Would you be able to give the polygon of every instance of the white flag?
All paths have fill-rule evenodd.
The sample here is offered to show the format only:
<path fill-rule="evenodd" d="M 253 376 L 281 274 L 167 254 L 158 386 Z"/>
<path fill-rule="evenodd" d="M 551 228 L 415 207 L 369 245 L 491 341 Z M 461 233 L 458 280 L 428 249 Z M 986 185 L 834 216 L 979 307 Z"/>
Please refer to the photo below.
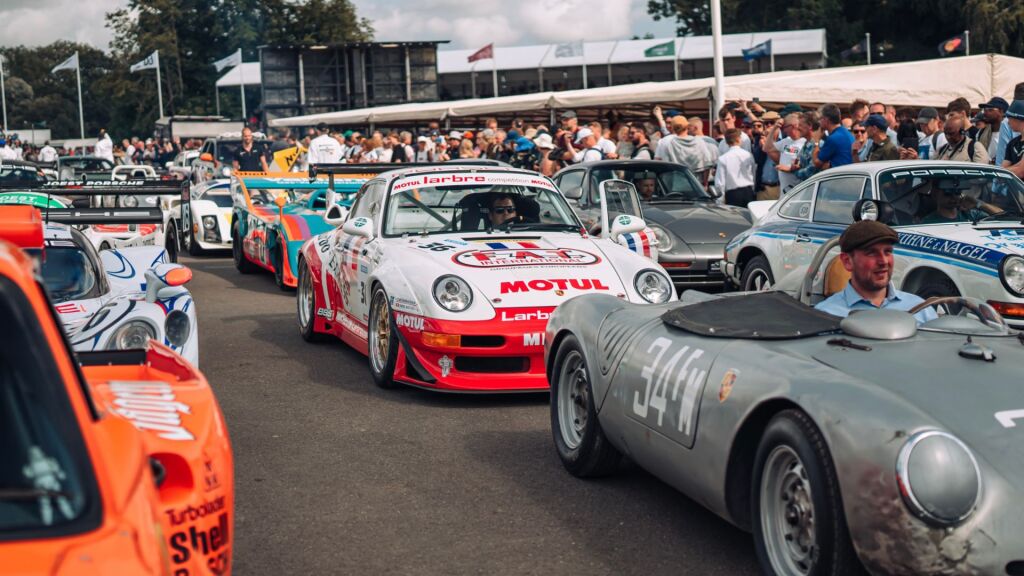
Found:
<path fill-rule="evenodd" d="M 225 68 L 239 66 L 242 62 L 242 53 L 240 48 L 237 51 L 229 56 L 215 62 L 214 65 L 219 73 L 221 71 Z"/>
<path fill-rule="evenodd" d="M 581 39 L 579 41 L 557 44 L 555 50 L 555 58 L 578 57 L 583 55 L 583 43 Z"/>
<path fill-rule="evenodd" d="M 141 70 L 154 69 L 159 68 L 159 55 L 158 51 L 154 51 L 154 52 L 138 63 L 134 64 L 130 67 L 130 72 L 134 73 Z"/>
<path fill-rule="evenodd" d="M 79 68 L 78 51 L 75 54 L 63 62 L 52 69 L 51 73 L 55 73 L 62 70 L 75 70 Z"/>

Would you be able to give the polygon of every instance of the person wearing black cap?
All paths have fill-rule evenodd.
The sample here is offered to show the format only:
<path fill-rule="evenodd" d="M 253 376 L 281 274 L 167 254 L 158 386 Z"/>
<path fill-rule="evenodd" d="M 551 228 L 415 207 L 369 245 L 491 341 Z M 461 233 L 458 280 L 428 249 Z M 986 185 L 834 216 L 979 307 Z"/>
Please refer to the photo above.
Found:
<path fill-rule="evenodd" d="M 333 163 L 339 163 L 344 155 L 344 150 L 341 144 L 329 134 L 329 126 L 325 123 L 321 122 L 316 127 L 317 137 L 310 141 L 307 161 L 309 165 Z"/>
<path fill-rule="evenodd" d="M 1011 171 L 1019 178 L 1024 178 L 1024 143 L 1020 134 L 1024 133 L 1024 100 L 1014 100 L 1008 109 L 1005 116 L 1010 129 L 1019 135 L 1010 140 L 1007 144 L 1005 150 L 1005 156 L 1001 165 Z"/>
<path fill-rule="evenodd" d="M 1000 130 L 1004 115 L 1008 109 L 1009 105 L 1005 99 L 997 96 L 992 98 L 987 102 L 979 105 L 985 121 L 985 128 L 979 132 L 976 141 L 980 144 L 986 147 L 990 158 L 994 158 L 996 150 L 999 146 Z"/>
<path fill-rule="evenodd" d="M 816 309 L 838 317 L 846 317 L 852 312 L 861 310 L 884 309 L 908 311 L 924 301 L 919 296 L 896 289 L 891 279 L 894 266 L 894 245 L 899 242 L 898 234 L 890 227 L 880 222 L 869 220 L 863 220 L 850 225 L 840 237 L 840 259 L 843 267 L 852 275 L 846 288 L 816 305 Z M 919 324 L 937 318 L 937 314 L 933 308 L 926 307 L 914 314 Z"/>

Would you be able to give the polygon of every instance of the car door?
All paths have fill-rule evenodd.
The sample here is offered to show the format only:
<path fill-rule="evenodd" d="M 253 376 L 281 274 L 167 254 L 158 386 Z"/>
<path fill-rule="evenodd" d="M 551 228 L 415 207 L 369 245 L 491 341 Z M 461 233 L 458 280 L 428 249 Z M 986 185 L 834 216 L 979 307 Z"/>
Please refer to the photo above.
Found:
<path fill-rule="evenodd" d="M 798 285 L 792 286 L 793 280 L 789 278 L 798 260 L 796 255 L 803 249 L 802 244 L 809 241 L 798 237 L 799 228 L 811 219 L 814 194 L 817 186 L 816 182 L 807 182 L 795 188 L 782 199 L 780 207 L 776 214 L 757 226 L 757 235 L 766 237 L 762 244 L 770 265 L 776 288 L 792 292 L 798 289 Z"/>
<path fill-rule="evenodd" d="M 850 175 L 819 180 L 814 199 L 811 219 L 800 225 L 789 263 L 801 281 L 818 249 L 831 239 L 841 234 L 853 221 L 853 205 L 866 195 L 871 196 L 870 187 L 866 186 L 868 179 L 861 175 Z M 826 259 L 823 263 L 827 265 L 830 259 Z M 834 254 L 838 254 L 837 247 Z"/>
<path fill-rule="evenodd" d="M 342 293 L 342 304 L 345 311 L 355 320 L 365 325 L 368 319 L 369 299 L 367 280 L 380 255 L 382 247 L 379 235 L 383 210 L 383 201 L 386 185 L 383 180 L 374 180 L 367 183 L 359 193 L 357 199 L 348 216 L 348 220 L 363 217 L 372 219 L 375 233 L 373 239 L 368 240 L 364 237 L 346 234 L 342 230 L 343 226 L 338 228 L 337 244 L 335 248 L 339 254 L 340 264 L 336 281 Z"/>

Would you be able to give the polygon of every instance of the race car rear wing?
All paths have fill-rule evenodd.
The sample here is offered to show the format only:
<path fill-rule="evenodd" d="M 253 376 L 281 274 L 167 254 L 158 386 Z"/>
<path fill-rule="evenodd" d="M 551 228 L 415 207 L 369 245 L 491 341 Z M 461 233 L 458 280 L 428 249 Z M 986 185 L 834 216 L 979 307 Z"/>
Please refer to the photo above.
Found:
<path fill-rule="evenodd" d="M 307 172 L 311 181 L 322 175 L 373 174 L 378 174 L 395 170 L 401 170 L 409 168 L 430 167 L 450 167 L 454 169 L 458 167 L 476 166 L 481 167 L 499 167 L 508 165 L 497 160 L 479 159 L 461 162 L 457 160 L 446 162 L 400 163 L 340 164 L 314 164 L 309 167 Z"/>
<path fill-rule="evenodd" d="M 50 208 L 43 211 L 45 221 L 73 225 L 106 225 L 129 224 L 163 224 L 163 211 L 158 208 Z"/>
<path fill-rule="evenodd" d="M 176 195 L 187 195 L 189 183 L 156 179 L 129 179 L 97 181 L 71 180 L 42 182 L 27 186 L 23 184 L 0 182 L 0 190 L 17 190 L 71 197 L 94 196 Z M 163 224 L 163 214 L 160 208 L 128 208 L 50 207 L 42 209 L 45 221 L 79 225 L 113 224 Z"/>

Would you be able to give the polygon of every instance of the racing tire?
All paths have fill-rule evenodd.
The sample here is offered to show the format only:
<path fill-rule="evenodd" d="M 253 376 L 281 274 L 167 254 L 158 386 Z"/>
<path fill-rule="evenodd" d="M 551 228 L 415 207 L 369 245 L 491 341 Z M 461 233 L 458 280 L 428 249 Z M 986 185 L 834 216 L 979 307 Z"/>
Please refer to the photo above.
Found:
<path fill-rule="evenodd" d="M 582 478 L 603 476 L 615 471 L 621 459 L 621 453 L 610 443 L 602 429 L 596 410 L 589 369 L 581 346 L 575 336 L 569 334 L 561 343 L 557 351 L 551 375 L 550 390 L 551 429 L 557 453 L 564 466 L 572 475 Z"/>
<path fill-rule="evenodd" d="M 199 256 L 203 254 L 204 250 L 198 243 L 195 238 L 194 233 L 191 228 L 183 232 L 183 239 L 186 245 L 186 248 L 189 254 L 193 256 Z"/>
<path fill-rule="evenodd" d="M 961 295 L 954 282 L 947 277 L 943 276 L 929 280 L 921 285 L 916 292 L 918 296 L 926 300 L 933 297 L 944 297 L 948 296 L 957 297 Z M 957 304 L 944 304 L 939 306 L 944 314 L 949 315 L 956 315 L 960 313 L 963 308 Z"/>
<path fill-rule="evenodd" d="M 272 258 L 272 264 L 274 268 L 274 273 L 275 283 L 280 290 L 288 292 L 293 289 L 286 285 L 284 281 L 284 241 L 283 237 L 278 236 L 277 245 L 275 246 Z"/>
<path fill-rule="evenodd" d="M 394 388 L 396 384 L 393 379 L 399 345 L 392 313 L 385 290 L 378 285 L 374 290 L 370 303 L 369 319 L 367 328 L 368 336 L 368 362 L 373 380 L 377 386 L 386 389 Z"/>
<path fill-rule="evenodd" d="M 244 254 L 242 244 L 238 232 L 237 225 L 232 228 L 232 254 L 234 263 L 237 270 L 243 274 L 249 274 L 254 272 L 258 269 L 253 263 L 248 260 Z"/>
<path fill-rule="evenodd" d="M 300 334 L 306 342 L 321 342 L 327 340 L 327 335 L 314 330 L 316 315 L 316 296 L 311 271 L 304 261 L 300 260 L 298 268 L 299 272 L 298 285 L 296 297 L 298 323 Z"/>
<path fill-rule="evenodd" d="M 763 255 L 758 255 L 748 261 L 743 270 L 740 281 L 740 288 L 744 291 L 768 291 L 774 283 L 774 279 L 768 259 Z"/>
<path fill-rule="evenodd" d="M 803 411 L 784 410 L 771 419 L 760 440 L 755 459 L 754 474 L 751 489 L 752 524 L 756 554 L 764 574 L 822 576 L 848 576 L 865 574 L 851 542 L 846 521 L 837 476 L 828 448 L 820 431 Z"/>
<path fill-rule="evenodd" d="M 176 227 L 172 221 L 169 225 L 165 237 L 165 250 L 167 254 L 168 262 L 174 263 L 178 263 L 178 237 Z"/>

